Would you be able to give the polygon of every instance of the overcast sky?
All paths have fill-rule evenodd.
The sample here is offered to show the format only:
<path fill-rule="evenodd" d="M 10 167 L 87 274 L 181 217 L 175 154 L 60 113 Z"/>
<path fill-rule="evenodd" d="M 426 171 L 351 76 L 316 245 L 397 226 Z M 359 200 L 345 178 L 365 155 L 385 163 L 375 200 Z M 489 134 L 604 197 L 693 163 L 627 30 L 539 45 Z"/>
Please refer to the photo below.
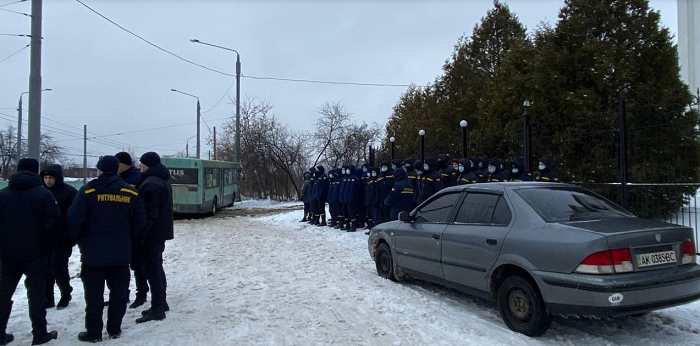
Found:
<path fill-rule="evenodd" d="M 492 5 L 492 0 L 433 1 L 248 1 L 82 0 L 88 5 L 112 20 L 162 47 L 200 64 L 235 75 L 235 53 L 190 43 L 189 39 L 194 38 L 235 49 L 241 53 L 242 75 L 347 82 L 426 85 L 437 77 L 459 37 L 470 32 Z M 169 91 L 174 88 L 199 96 L 202 103 L 203 117 L 210 127 L 221 126 L 225 118 L 235 114 L 235 107 L 224 100 L 214 108 L 234 79 L 193 66 L 158 50 L 123 31 L 72 0 L 44 0 L 42 86 L 54 90 L 43 94 L 43 131 L 51 131 L 71 155 L 82 153 L 82 125 L 87 124 L 91 137 L 179 124 L 190 124 L 166 129 L 98 138 L 121 142 L 107 145 L 91 141 L 88 146 L 92 155 L 112 154 L 130 146 L 138 155 L 149 149 L 168 154 L 184 150 L 187 138 L 196 135 L 196 99 Z M 317 110 L 325 101 L 339 101 L 360 121 L 384 125 L 405 87 L 383 87 L 313 84 L 242 78 L 241 97 L 255 97 L 272 102 L 277 117 L 295 130 L 310 129 L 318 116 Z M 16 126 L 16 108 L 20 93 L 28 90 L 29 48 L 0 64 L 0 114 L 0 127 Z M 506 2 L 531 32 L 542 20 L 554 24 L 564 0 L 511 0 Z M 0 33 L 30 34 L 30 18 L 0 10 Z M 677 30 L 676 0 L 651 0 L 651 7 L 661 11 L 663 24 L 675 34 Z M 0 36 L 0 60 L 28 44 L 29 38 Z M 30 1 L 1 8 L 30 13 Z M 210 132 L 202 123 L 203 157 L 209 152 L 203 141 Z M 190 142 L 190 156 L 196 152 L 193 138 Z M 235 99 L 235 84 L 228 93 Z M 77 162 L 82 162 L 82 157 L 70 156 Z M 1 6 L 14 0 L 0 0 Z M 61 129 L 61 134 L 47 126 Z"/>

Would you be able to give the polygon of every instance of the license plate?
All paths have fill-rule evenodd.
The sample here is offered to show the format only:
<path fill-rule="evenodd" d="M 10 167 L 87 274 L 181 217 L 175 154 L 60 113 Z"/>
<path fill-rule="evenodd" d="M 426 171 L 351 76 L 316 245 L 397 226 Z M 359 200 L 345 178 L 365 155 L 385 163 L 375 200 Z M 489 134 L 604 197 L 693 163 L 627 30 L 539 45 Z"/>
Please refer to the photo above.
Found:
<path fill-rule="evenodd" d="M 658 252 L 654 253 L 642 254 L 637 255 L 637 263 L 639 268 L 678 262 L 677 261 L 675 251 L 666 251 L 662 252 Z"/>

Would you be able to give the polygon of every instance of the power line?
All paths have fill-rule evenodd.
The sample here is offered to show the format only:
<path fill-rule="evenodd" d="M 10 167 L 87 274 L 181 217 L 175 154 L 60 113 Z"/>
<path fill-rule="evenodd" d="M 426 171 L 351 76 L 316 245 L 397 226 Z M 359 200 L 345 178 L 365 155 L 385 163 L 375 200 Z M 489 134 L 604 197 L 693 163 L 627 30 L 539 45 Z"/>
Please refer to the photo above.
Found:
<path fill-rule="evenodd" d="M 25 2 L 28 0 L 21 0 L 17 1 L 1 5 L 0 4 L 0 8 L 19 3 Z"/>
<path fill-rule="evenodd" d="M 280 78 L 276 77 L 259 77 L 255 76 L 241 75 L 241 77 L 259 80 L 268 80 L 283 81 L 296 82 L 311 83 L 324 84 L 343 85 L 366 86 L 389 87 L 409 87 L 409 84 L 396 84 L 374 83 L 345 82 L 344 82 L 303 79 Z"/>
<path fill-rule="evenodd" d="M 23 15 L 28 17 L 32 17 L 32 16 L 26 13 L 20 12 L 15 11 L 2 8 L 0 8 L 0 11 L 4 11 L 17 14 Z"/>
<path fill-rule="evenodd" d="M 26 46 L 13 53 L 5 58 L 1 60 L 0 59 L 0 63 L 1 63 L 9 59 L 15 55 L 21 52 L 30 46 L 28 43 Z"/>
<path fill-rule="evenodd" d="M 141 36 L 123 27 L 90 7 L 80 0 L 75 0 L 79 3 L 94 13 L 122 30 L 143 41 L 157 49 L 195 66 L 226 76 L 235 77 L 235 75 L 207 67 L 182 57 L 149 41 Z M 247 76 L 241 75 L 241 77 L 262 80 L 270 80 L 294 82 L 340 85 L 366 86 L 387 87 L 409 87 L 409 84 L 368 83 L 350 82 L 328 81 L 305 79 L 297 79 L 287 78 L 269 77 Z M 229 87 L 225 95 L 227 94 L 233 84 L 233 82 Z M 222 97 L 217 104 L 218 105 L 224 97 Z M 207 112 L 214 108 L 214 107 L 206 111 Z"/>
<path fill-rule="evenodd" d="M 235 75 L 230 74 L 217 70 L 213 69 L 184 58 L 151 42 L 137 34 L 123 27 L 90 7 L 84 3 L 80 0 L 75 0 L 79 3 L 94 13 L 116 26 L 122 30 L 136 37 L 157 49 L 162 51 L 179 59 L 186 62 L 213 72 L 225 75 L 234 77 Z"/>
<path fill-rule="evenodd" d="M 217 102 L 214 106 L 207 110 L 202 112 L 202 113 L 206 113 L 216 108 L 227 95 L 228 97 L 228 93 L 232 87 L 235 83 L 236 82 L 235 79 L 234 79 L 220 99 Z"/>

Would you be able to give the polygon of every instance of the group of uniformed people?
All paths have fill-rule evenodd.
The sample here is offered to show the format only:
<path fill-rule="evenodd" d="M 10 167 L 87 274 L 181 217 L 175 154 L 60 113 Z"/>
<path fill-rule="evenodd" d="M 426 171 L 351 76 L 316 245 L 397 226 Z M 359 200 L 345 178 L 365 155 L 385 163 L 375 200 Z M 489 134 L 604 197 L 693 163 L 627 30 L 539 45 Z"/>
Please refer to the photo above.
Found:
<path fill-rule="evenodd" d="M 166 240 L 173 239 L 172 193 L 169 170 L 160 162 L 160 157 L 155 151 L 142 154 L 138 169 L 134 166 L 130 155 L 124 151 L 117 154 L 100 157 L 96 166 L 99 176 L 82 187 L 79 191 L 64 182 L 62 167 L 56 164 L 49 165 L 40 170 L 37 160 L 24 158 L 18 162 L 17 173 L 10 178 L 8 186 L 0 191 L 0 345 L 5 345 L 14 340 L 14 336 L 6 331 L 13 303 L 12 297 L 22 276 L 26 276 L 25 280 L 34 345 L 44 344 L 58 337 L 57 331 L 47 331 L 46 310 L 55 306 L 58 310 L 66 308 L 72 299 L 68 262 L 73 246 L 78 245 L 81 253 L 81 267 L 79 275 L 83 283 L 86 308 L 85 331 L 78 334 L 78 340 L 88 342 L 102 341 L 104 306 L 108 306 L 106 330 L 110 339 L 120 338 L 122 330 L 121 325 L 129 300 L 130 264 L 136 280 L 136 298 L 129 307 L 136 308 L 146 303 L 149 289 L 151 293 L 151 305 L 135 323 L 164 319 L 169 307 L 166 301 L 166 281 L 162 257 Z M 54 296 L 54 284 L 58 286 L 61 297 L 56 305 Z M 109 291 L 109 302 L 104 302 L 105 283 Z"/>
<path fill-rule="evenodd" d="M 538 175 L 534 176 L 526 170 L 523 158 L 513 158 L 509 171 L 502 159 L 479 156 L 451 160 L 447 154 L 441 154 L 436 157 L 427 157 L 423 160 L 415 160 L 411 157 L 401 160 L 384 161 L 377 168 L 367 163 L 358 168 L 353 165 L 345 165 L 339 168 L 331 169 L 326 175 L 324 166 L 313 167 L 303 175 L 305 180 L 301 193 L 304 204 L 304 218 L 300 221 L 320 226 L 328 226 L 354 233 L 360 227 L 372 228 L 376 224 L 398 219 L 398 214 L 402 211 L 409 211 L 442 189 L 453 186 L 477 183 L 498 182 L 523 182 L 528 181 L 559 182 L 559 178 L 553 168 L 553 160 L 548 157 L 538 158 Z M 331 219 L 327 223 L 325 208 L 327 202 Z"/>

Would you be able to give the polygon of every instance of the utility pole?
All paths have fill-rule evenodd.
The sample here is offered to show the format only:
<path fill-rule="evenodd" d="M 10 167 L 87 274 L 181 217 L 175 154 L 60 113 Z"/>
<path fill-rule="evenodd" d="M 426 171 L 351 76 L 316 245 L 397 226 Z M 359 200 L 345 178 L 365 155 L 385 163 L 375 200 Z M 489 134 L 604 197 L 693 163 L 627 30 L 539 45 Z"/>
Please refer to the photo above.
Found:
<path fill-rule="evenodd" d="M 84 146 L 83 165 L 83 184 L 87 184 L 87 125 L 84 125 L 84 139 L 83 137 L 84 142 Z"/>
<path fill-rule="evenodd" d="M 17 162 L 18 164 L 22 157 L 22 145 L 21 140 L 22 134 L 21 136 L 22 130 L 22 94 L 19 99 L 18 110 L 18 117 L 17 138 Z"/>
<path fill-rule="evenodd" d="M 32 0 L 31 18 L 31 40 L 30 67 L 29 90 L 29 102 L 28 157 L 38 160 L 40 159 L 41 116 L 41 87 L 42 83 L 41 70 L 42 17 L 42 0 Z"/>
<path fill-rule="evenodd" d="M 189 158 L 189 144 L 187 141 L 186 146 L 186 158 Z"/>
<path fill-rule="evenodd" d="M 241 157 L 240 128 L 240 85 L 241 67 L 240 56 L 237 51 L 236 72 L 236 138 L 235 136 L 236 144 L 235 142 L 236 148 L 235 147 L 236 154 L 236 161 L 240 166 L 241 162 Z"/>
<path fill-rule="evenodd" d="M 215 161 L 217 158 L 217 154 L 216 156 L 217 151 L 216 144 L 217 144 L 216 139 L 216 127 L 213 127 L 213 157 Z"/>
<path fill-rule="evenodd" d="M 198 98 L 197 107 L 197 147 L 196 156 L 199 160 L 200 158 L 200 151 L 201 147 L 200 136 L 200 129 L 201 109 L 199 100 Z"/>

